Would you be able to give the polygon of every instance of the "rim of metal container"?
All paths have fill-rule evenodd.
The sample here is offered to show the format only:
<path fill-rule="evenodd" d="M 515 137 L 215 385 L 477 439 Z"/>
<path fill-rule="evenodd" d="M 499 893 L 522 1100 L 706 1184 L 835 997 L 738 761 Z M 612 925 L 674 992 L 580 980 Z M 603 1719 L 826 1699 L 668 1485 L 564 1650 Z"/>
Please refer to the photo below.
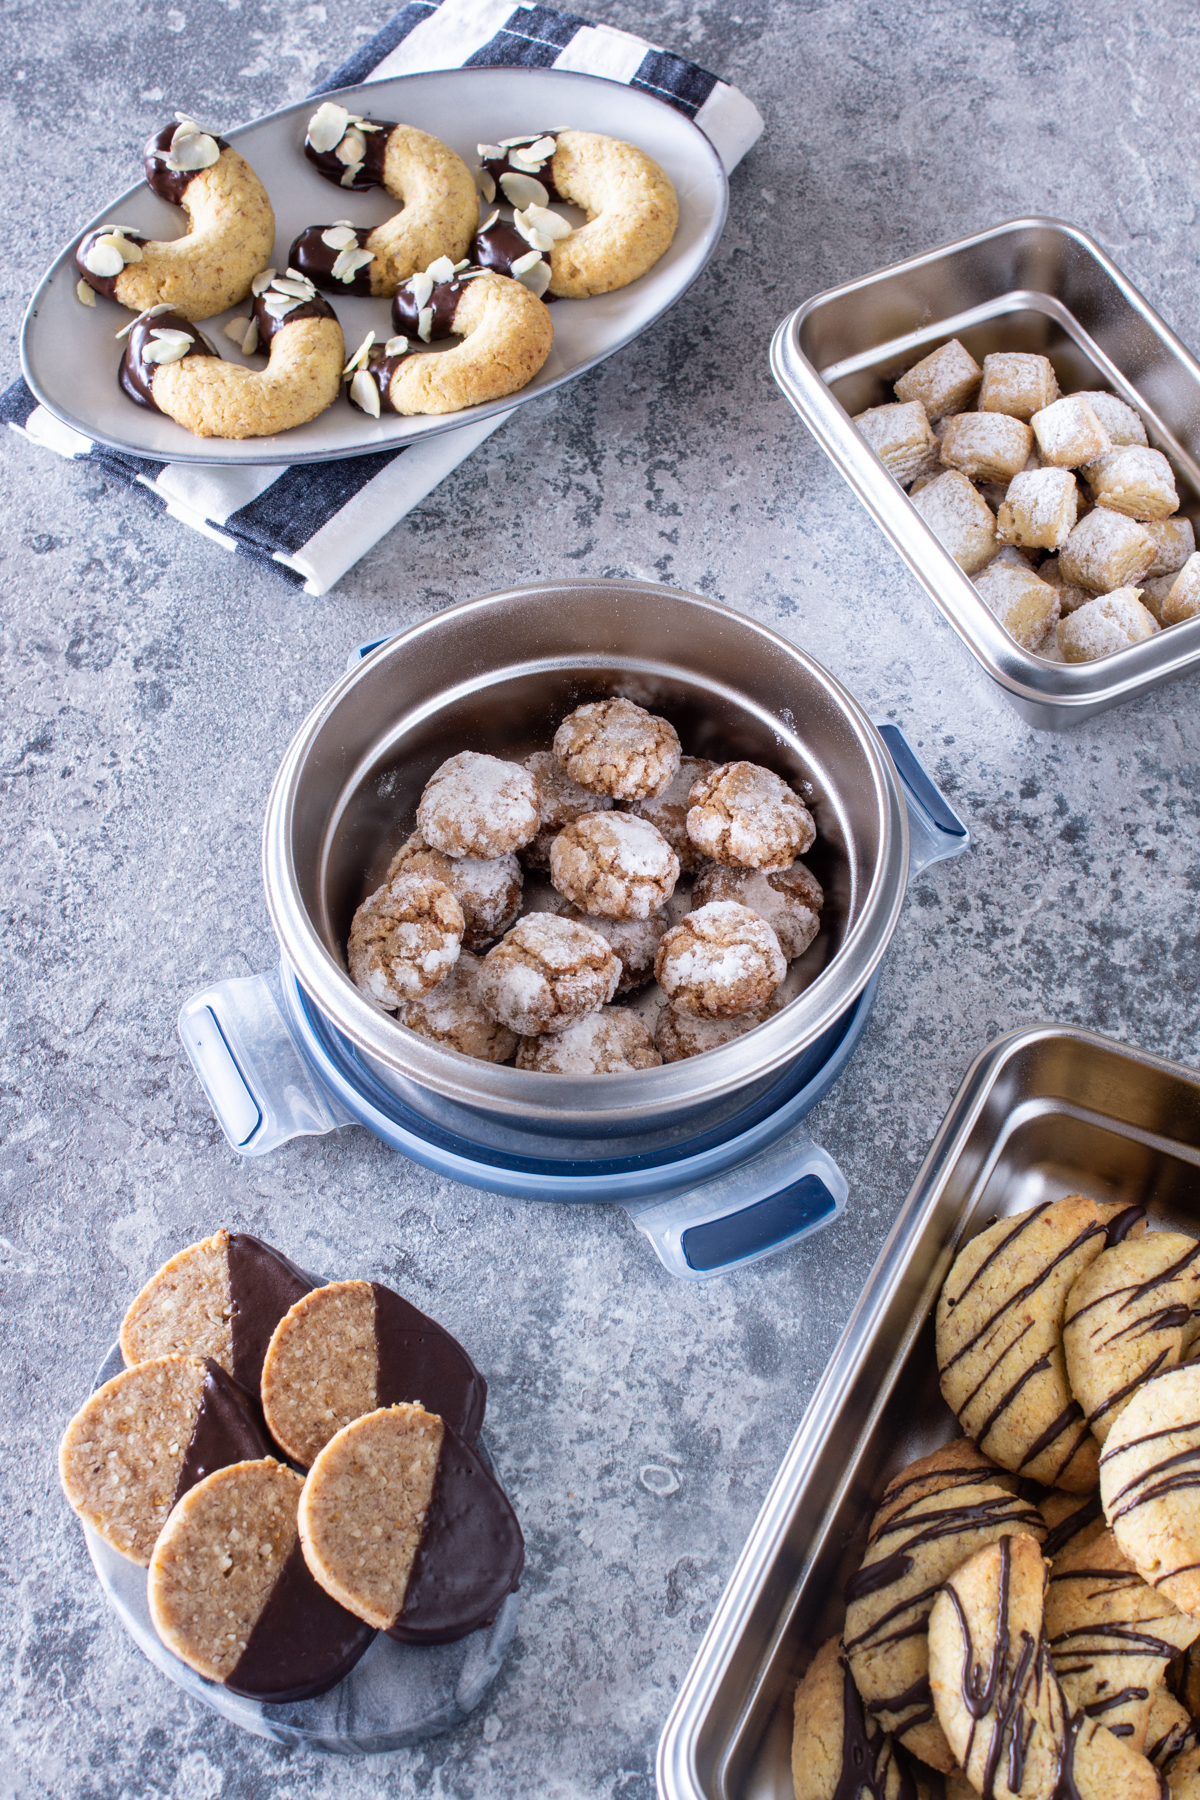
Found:
<path fill-rule="evenodd" d="M 599 578 L 590 581 L 533 583 L 458 603 L 388 640 L 334 685 L 304 721 L 287 749 L 271 790 L 263 828 L 262 869 L 269 916 L 284 955 L 309 998 L 356 1047 L 400 1074 L 453 1100 L 488 1111 L 508 1106 L 525 1118 L 584 1123 L 617 1111 L 633 1125 L 682 1106 L 703 1106 L 772 1073 L 800 1054 L 854 1003 L 882 960 L 897 924 L 906 892 L 909 846 L 907 814 L 884 742 L 861 707 L 833 676 L 797 646 L 732 607 L 660 584 Z M 873 875 L 856 922 L 833 960 L 795 1000 L 756 1030 L 705 1056 L 639 1072 L 636 1081 L 541 1074 L 450 1055 L 397 1024 L 363 997 L 325 945 L 304 906 L 292 852 L 292 823 L 307 756 L 319 734 L 365 676 L 387 660 L 401 661 L 415 640 L 438 632 L 445 622 L 535 596 L 570 595 L 601 589 L 663 597 L 718 615 L 797 662 L 849 724 L 870 774 L 880 844 Z"/>
<path fill-rule="evenodd" d="M 1056 1039 L 1140 1065 L 1200 1089 L 1197 1071 L 1081 1028 L 1045 1021 L 995 1039 L 971 1064 L 950 1106 L 816 1388 L 744 1546 L 661 1734 L 657 1760 L 657 1782 L 662 1800 L 715 1800 L 716 1790 L 703 1784 L 698 1759 L 711 1706 L 761 1601 L 783 1541 L 793 1530 L 809 1471 L 835 1424 L 844 1396 L 861 1367 L 873 1333 L 906 1276 L 911 1253 L 1007 1063 L 1037 1043 Z M 918 1332 L 925 1319 L 915 1318 L 911 1329 Z"/>
<path fill-rule="evenodd" d="M 1063 234 L 1094 260 L 1148 327 L 1191 372 L 1200 388 L 1200 363 L 1088 233 L 1065 220 L 1033 215 L 1008 221 L 883 268 L 810 298 L 779 325 L 771 343 L 770 364 L 774 378 L 814 437 L 976 659 L 1024 712 L 1051 728 L 1080 721 L 1094 713 L 1139 697 L 1149 690 L 1200 667 L 1200 620 L 1182 622 L 1150 639 L 1094 663 L 1056 665 L 1022 649 L 999 624 L 977 592 L 866 441 L 800 346 L 800 332 L 806 318 L 817 308 L 1013 233 L 1035 229 Z"/>

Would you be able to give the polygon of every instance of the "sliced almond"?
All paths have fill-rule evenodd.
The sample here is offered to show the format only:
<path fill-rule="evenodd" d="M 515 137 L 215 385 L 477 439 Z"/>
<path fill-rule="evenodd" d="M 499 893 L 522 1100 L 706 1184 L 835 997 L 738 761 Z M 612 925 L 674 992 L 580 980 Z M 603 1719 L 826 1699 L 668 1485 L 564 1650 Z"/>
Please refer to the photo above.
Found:
<path fill-rule="evenodd" d="M 181 333 L 170 333 L 158 338 L 144 346 L 141 354 L 143 361 L 158 365 L 166 365 L 180 361 L 187 355 L 195 339 Z"/>
<path fill-rule="evenodd" d="M 196 121 L 188 115 L 177 112 L 174 116 L 178 123 L 177 128 L 172 138 L 172 149 L 185 137 L 201 134 L 201 129 Z"/>
<path fill-rule="evenodd" d="M 399 335 L 389 338 L 384 346 L 385 355 L 389 357 L 403 355 L 408 351 L 409 345 L 408 336 Z"/>
<path fill-rule="evenodd" d="M 276 277 L 272 284 L 272 292 L 287 295 L 306 301 L 315 298 L 316 289 L 304 276 L 286 277 Z"/>
<path fill-rule="evenodd" d="M 176 172 L 195 172 L 214 165 L 220 158 L 220 148 L 213 137 L 204 133 L 190 134 L 174 147 L 166 159 L 166 166 Z"/>
<path fill-rule="evenodd" d="M 137 318 L 130 321 L 114 335 L 118 341 L 128 336 L 134 326 L 138 322 Z"/>
<path fill-rule="evenodd" d="M 282 296 L 267 295 L 263 300 L 264 308 L 270 317 L 278 321 L 283 320 L 302 304 L 301 300 Z"/>
<path fill-rule="evenodd" d="M 372 262 L 374 258 L 372 251 L 356 248 L 342 250 L 336 258 L 331 272 L 333 277 L 349 284 L 359 269 Z"/>
<path fill-rule="evenodd" d="M 425 272 L 435 283 L 443 283 L 452 279 L 455 273 L 455 265 L 448 256 L 443 255 L 429 264 Z"/>
<path fill-rule="evenodd" d="M 518 210 L 534 204 L 545 206 L 549 198 L 548 192 L 542 182 L 528 174 L 507 171 L 499 177 L 499 186 L 505 198 Z"/>
<path fill-rule="evenodd" d="M 511 274 L 518 278 L 525 273 L 543 263 L 543 257 L 537 250 L 531 250 L 511 263 Z"/>
<path fill-rule="evenodd" d="M 527 145 L 533 142 L 540 135 L 537 133 L 532 133 L 521 136 L 501 140 L 501 149 L 507 149 Z"/>
<path fill-rule="evenodd" d="M 256 298 L 269 288 L 276 276 L 276 269 L 269 268 L 254 277 L 251 283 L 251 293 Z"/>
<path fill-rule="evenodd" d="M 85 306 L 96 307 L 96 297 L 95 292 L 85 280 L 81 278 L 76 285 L 76 296 L 78 301 Z"/>
<path fill-rule="evenodd" d="M 321 240 L 324 245 L 337 251 L 343 250 L 357 244 L 357 234 L 355 229 L 347 224 L 343 224 L 326 229 L 321 235 Z"/>
<path fill-rule="evenodd" d="M 512 170 L 534 176 L 538 175 L 544 164 L 546 158 L 534 158 L 525 151 L 519 149 L 515 149 L 509 153 L 509 163 Z"/>
<path fill-rule="evenodd" d="M 224 334 L 240 347 L 244 349 L 244 341 L 248 330 L 249 324 L 253 322 L 241 317 L 236 317 L 225 323 Z"/>
<path fill-rule="evenodd" d="M 513 223 L 519 234 L 537 251 L 550 251 L 553 247 L 553 240 L 532 226 L 521 211 L 515 211 Z"/>
<path fill-rule="evenodd" d="M 354 376 L 350 388 L 350 396 L 366 414 L 377 419 L 381 416 L 381 400 L 378 387 L 372 376 L 364 369 L 360 369 Z"/>
<path fill-rule="evenodd" d="M 494 203 L 496 196 L 496 183 L 490 172 L 481 167 L 475 171 L 476 184 L 481 194 L 488 204 Z"/>
<path fill-rule="evenodd" d="M 340 180 L 340 185 L 347 188 L 352 187 L 363 166 L 362 161 L 349 164 L 345 170 Z"/>
<path fill-rule="evenodd" d="M 523 216 L 532 228 L 555 241 L 562 241 L 572 235 L 573 228 L 567 220 L 547 207 L 539 205 L 531 205 L 525 211 Z"/>
<path fill-rule="evenodd" d="M 259 343 L 259 327 L 257 318 L 251 317 L 248 323 L 242 346 L 243 353 L 248 355 L 257 350 Z"/>
<path fill-rule="evenodd" d="M 344 164 L 357 163 L 361 164 L 365 157 L 366 143 L 364 138 L 357 128 L 351 127 L 335 148 L 335 157 Z"/>
<path fill-rule="evenodd" d="M 414 274 L 407 284 L 418 312 L 427 305 L 433 290 L 434 280 L 428 272 Z"/>
<path fill-rule="evenodd" d="M 101 278 L 110 278 L 120 274 L 125 265 L 123 256 L 113 241 L 109 240 L 97 240 L 88 246 L 83 258 L 84 267 L 91 273 Z"/>
<path fill-rule="evenodd" d="M 540 299 L 544 296 L 549 286 L 552 271 L 549 264 L 539 256 L 531 265 L 518 272 L 518 265 L 514 263 L 512 271 L 514 278 Z M 520 263 L 526 263 L 528 258 L 520 258 Z"/>
<path fill-rule="evenodd" d="M 307 142 L 319 154 L 332 150 L 340 142 L 348 127 L 351 118 L 346 108 L 326 100 L 308 122 Z"/>
<path fill-rule="evenodd" d="M 539 158 L 544 161 L 555 153 L 557 148 L 556 138 L 551 135 L 544 135 L 531 145 L 526 153 L 531 158 Z"/>
<path fill-rule="evenodd" d="M 504 150 L 502 146 L 488 143 L 478 143 L 477 148 L 477 153 L 482 161 L 495 160 L 504 160 Z"/>
<path fill-rule="evenodd" d="M 418 316 L 418 336 L 422 341 L 427 343 L 431 341 L 431 332 L 433 320 L 433 308 L 428 306 L 421 309 Z"/>
<path fill-rule="evenodd" d="M 478 229 L 480 233 L 490 230 L 499 218 L 499 211 L 495 208 Z"/>
<path fill-rule="evenodd" d="M 371 330 L 358 349 L 346 364 L 342 372 L 343 379 L 365 364 L 370 349 L 374 343 L 376 335 L 375 331 Z"/>

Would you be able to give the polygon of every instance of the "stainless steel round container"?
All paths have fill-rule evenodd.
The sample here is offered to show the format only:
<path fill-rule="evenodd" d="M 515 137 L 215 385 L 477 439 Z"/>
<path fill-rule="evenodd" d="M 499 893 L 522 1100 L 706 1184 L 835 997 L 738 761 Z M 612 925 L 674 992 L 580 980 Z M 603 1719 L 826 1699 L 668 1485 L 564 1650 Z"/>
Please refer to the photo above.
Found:
<path fill-rule="evenodd" d="M 804 652 L 765 628 L 717 603 L 651 583 L 592 581 L 539 584 L 458 604 L 383 645 L 337 683 L 296 734 L 273 785 L 264 830 L 264 877 L 269 910 L 283 955 L 311 1002 L 380 1083 L 428 1120 L 505 1149 L 536 1140 L 581 1158 L 613 1151 L 613 1140 L 652 1152 L 741 1116 L 847 1014 L 887 950 L 903 902 L 908 864 L 908 819 L 890 760 L 874 727 L 846 690 Z M 821 935 L 800 966 L 801 992 L 770 1020 L 721 1050 L 628 1077 L 567 1077 L 526 1072 L 462 1057 L 405 1030 L 364 998 L 347 977 L 344 948 L 354 910 L 380 882 L 391 855 L 410 829 L 423 784 L 445 758 L 466 748 L 516 757 L 547 745 L 562 717 L 579 704 L 618 692 L 672 719 L 688 754 L 761 761 L 800 786 L 817 821 L 818 840 L 806 859 L 826 889 Z"/>

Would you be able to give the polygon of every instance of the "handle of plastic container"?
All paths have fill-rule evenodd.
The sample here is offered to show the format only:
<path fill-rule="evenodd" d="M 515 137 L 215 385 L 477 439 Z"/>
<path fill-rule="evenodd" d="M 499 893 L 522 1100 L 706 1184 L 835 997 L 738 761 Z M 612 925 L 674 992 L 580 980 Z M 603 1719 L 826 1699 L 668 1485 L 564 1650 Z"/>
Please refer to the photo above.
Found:
<path fill-rule="evenodd" d="M 692 1281 L 704 1281 L 764 1258 L 825 1228 L 844 1212 L 849 1184 L 831 1156 L 799 1128 L 756 1158 L 684 1193 L 662 1200 L 626 1203 L 636 1225 L 650 1240 L 660 1260 L 673 1276 Z"/>
<path fill-rule="evenodd" d="M 324 1134 L 354 1120 L 316 1085 L 288 1027 L 277 970 L 265 974 L 222 981 L 194 996 L 181 1009 L 178 1026 L 183 1045 L 215 1116 L 233 1149 L 245 1157 L 260 1156 L 295 1136 Z"/>
<path fill-rule="evenodd" d="M 900 728 L 892 722 L 875 720 L 876 727 L 884 741 L 898 778 L 908 814 L 910 833 L 909 877 L 938 861 L 955 858 L 968 850 L 971 841 L 969 830 L 938 788 Z"/>

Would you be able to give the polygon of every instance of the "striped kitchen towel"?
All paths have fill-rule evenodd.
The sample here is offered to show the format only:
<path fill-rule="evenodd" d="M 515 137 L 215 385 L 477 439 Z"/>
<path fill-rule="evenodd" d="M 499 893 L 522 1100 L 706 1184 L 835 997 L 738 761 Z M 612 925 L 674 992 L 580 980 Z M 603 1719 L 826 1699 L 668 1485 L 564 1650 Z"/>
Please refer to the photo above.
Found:
<path fill-rule="evenodd" d="M 326 464 L 232 469 L 163 463 L 116 453 L 63 425 L 39 405 L 20 378 L 0 396 L 0 419 L 34 443 L 73 459 L 85 459 L 107 477 L 144 494 L 152 505 L 235 552 L 272 565 L 284 578 L 313 595 L 324 593 L 512 413 L 503 413 L 405 447 Z M 544 6 L 512 4 L 512 0 L 411 0 L 398 14 L 313 91 L 319 93 L 397 75 L 462 67 L 547 67 L 602 76 L 653 93 L 694 120 L 707 134 L 729 172 L 760 136 L 764 121 L 746 95 L 696 65 L 631 34 Z"/>

